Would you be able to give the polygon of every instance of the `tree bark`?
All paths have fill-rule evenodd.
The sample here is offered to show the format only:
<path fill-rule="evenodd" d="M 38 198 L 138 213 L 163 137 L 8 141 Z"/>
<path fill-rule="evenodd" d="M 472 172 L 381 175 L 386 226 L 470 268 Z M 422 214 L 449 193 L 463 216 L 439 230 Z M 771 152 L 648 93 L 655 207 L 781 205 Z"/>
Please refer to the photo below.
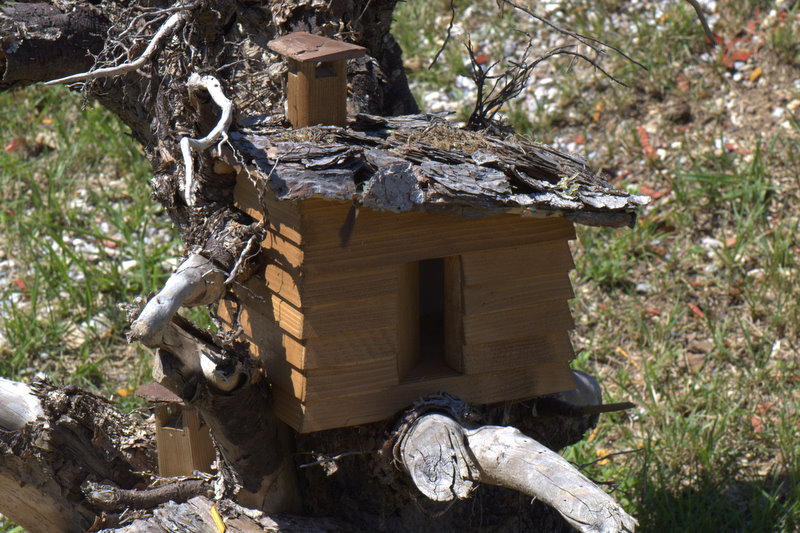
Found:
<path fill-rule="evenodd" d="M 0 399 L 5 407 L 0 414 L 0 490 L 1 512 L 31 532 L 86 531 L 94 521 L 96 510 L 82 494 L 82 484 L 89 482 L 110 482 L 119 487 L 132 489 L 145 485 L 155 468 L 153 429 L 149 425 L 124 416 L 106 400 L 71 387 L 58 389 L 46 381 L 36 381 L 30 386 L 0 378 Z"/>
<path fill-rule="evenodd" d="M 62 12 L 58 7 L 44 3 L 14 3 L 0 8 L 0 89 L 8 89 L 44 81 L 89 69 L 93 63 L 92 54 L 100 53 L 104 44 L 104 35 L 108 28 L 108 21 L 96 10 L 87 5 L 79 5 L 71 12 Z"/>

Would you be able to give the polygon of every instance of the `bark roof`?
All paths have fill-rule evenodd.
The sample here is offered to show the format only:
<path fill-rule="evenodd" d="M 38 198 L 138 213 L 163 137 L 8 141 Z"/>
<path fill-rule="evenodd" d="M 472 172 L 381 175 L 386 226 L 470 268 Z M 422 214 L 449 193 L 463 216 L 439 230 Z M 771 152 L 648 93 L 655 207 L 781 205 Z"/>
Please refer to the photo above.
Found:
<path fill-rule="evenodd" d="M 558 151 L 548 146 L 495 137 L 457 128 L 438 115 L 413 115 L 397 117 L 380 117 L 361 114 L 352 119 L 346 128 L 318 126 L 296 130 L 285 129 L 279 117 L 244 117 L 238 130 L 230 133 L 231 142 L 255 167 L 254 178 L 264 181 L 278 200 L 299 200 L 316 197 L 355 202 L 370 209 L 398 212 L 418 211 L 447 212 L 467 217 L 476 217 L 508 212 L 542 216 L 559 215 L 577 223 L 608 226 L 634 226 L 636 209 L 648 203 L 650 198 L 616 190 L 601 176 L 593 173 L 583 157 Z"/>

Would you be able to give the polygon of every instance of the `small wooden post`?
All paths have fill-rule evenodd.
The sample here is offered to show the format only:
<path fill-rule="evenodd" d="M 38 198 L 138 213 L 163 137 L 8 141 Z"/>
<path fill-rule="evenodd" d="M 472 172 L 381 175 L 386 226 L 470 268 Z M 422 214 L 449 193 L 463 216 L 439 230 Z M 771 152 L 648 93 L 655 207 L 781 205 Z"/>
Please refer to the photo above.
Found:
<path fill-rule="evenodd" d="M 207 425 L 201 422 L 196 408 L 185 405 L 179 397 L 158 383 L 151 383 L 138 388 L 135 394 L 154 404 L 154 411 L 156 422 L 156 442 L 157 446 L 159 474 L 163 477 L 190 475 L 193 471 L 210 472 L 215 456 L 215 451 Z"/>
<path fill-rule="evenodd" d="M 366 52 L 366 48 L 303 32 L 295 32 L 269 42 L 269 48 L 287 58 L 289 66 L 287 89 L 287 117 L 295 128 L 299 128 L 318 124 L 342 126 L 346 125 L 346 107 L 347 81 L 345 60 L 363 56 Z"/>

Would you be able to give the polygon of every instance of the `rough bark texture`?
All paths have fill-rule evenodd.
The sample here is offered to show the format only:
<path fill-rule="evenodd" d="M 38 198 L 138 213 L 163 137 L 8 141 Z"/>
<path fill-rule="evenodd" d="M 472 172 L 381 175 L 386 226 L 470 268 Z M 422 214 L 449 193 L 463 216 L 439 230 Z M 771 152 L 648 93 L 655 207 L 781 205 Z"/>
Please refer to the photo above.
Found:
<path fill-rule="evenodd" d="M 150 479 L 147 473 L 155 471 L 154 427 L 123 415 L 108 401 L 72 387 L 59 389 L 46 381 L 36 381 L 25 391 L 26 386 L 2 380 L 0 387 L 3 398 L 18 397 L 28 406 L 38 403 L 40 409 L 29 409 L 26 416 L 21 410 L 17 416 L 4 416 L 0 424 L 4 428 L 0 433 L 0 499 L 3 513 L 30 531 L 85 531 L 91 526 L 98 511 L 83 497 L 82 486 L 89 482 L 104 482 L 128 489 L 144 487 Z M 24 416 L 29 419 L 19 426 Z"/>

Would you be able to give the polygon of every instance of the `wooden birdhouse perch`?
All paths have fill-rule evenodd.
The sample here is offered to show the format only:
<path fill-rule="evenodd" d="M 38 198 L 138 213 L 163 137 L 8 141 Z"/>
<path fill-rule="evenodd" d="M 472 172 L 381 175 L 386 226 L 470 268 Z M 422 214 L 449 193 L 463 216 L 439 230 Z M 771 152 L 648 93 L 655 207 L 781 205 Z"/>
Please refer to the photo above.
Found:
<path fill-rule="evenodd" d="M 295 129 L 318 124 L 344 126 L 346 121 L 346 99 L 347 89 L 346 60 L 361 57 L 366 53 L 366 48 L 303 32 L 295 32 L 269 42 L 267 46 L 275 52 L 286 57 L 289 65 L 287 89 L 287 117 Z"/>

